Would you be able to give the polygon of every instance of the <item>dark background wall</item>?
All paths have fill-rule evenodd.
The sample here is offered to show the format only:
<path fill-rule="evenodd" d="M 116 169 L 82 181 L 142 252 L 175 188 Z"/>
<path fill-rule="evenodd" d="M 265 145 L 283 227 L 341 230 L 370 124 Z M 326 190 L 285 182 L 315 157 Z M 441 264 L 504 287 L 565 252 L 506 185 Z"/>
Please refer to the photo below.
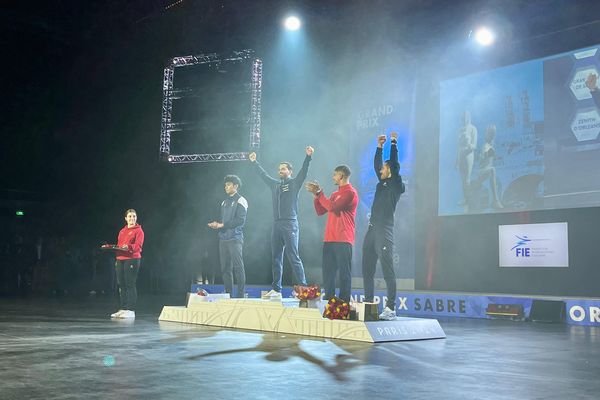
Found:
<path fill-rule="evenodd" d="M 416 159 L 417 223 L 417 289 L 592 295 L 597 293 L 593 282 L 598 280 L 593 243 L 597 216 L 596 208 L 480 216 L 437 218 L 438 82 L 447 78 L 598 43 L 600 6 L 594 1 L 401 1 L 301 1 L 183 1 L 169 8 L 170 1 L 95 2 L 57 1 L 34 5 L 7 2 L 0 11 L 6 53 L 2 67 L 4 99 L 0 161 L 4 238 L 7 243 L 19 232 L 31 248 L 39 236 L 61 239 L 87 254 L 102 241 L 115 241 L 125 208 L 135 207 L 147 235 L 144 256 L 143 289 L 180 292 L 188 286 L 202 248 L 214 248 L 216 237 L 203 226 L 217 215 L 222 193 L 222 176 L 237 173 L 245 182 L 242 192 L 250 201 L 245 258 L 250 283 L 269 283 L 270 195 L 244 162 L 170 166 L 158 161 L 163 66 L 171 56 L 253 48 L 264 61 L 262 164 L 274 173 L 278 161 L 287 160 L 300 167 L 306 144 L 317 148 L 309 177 L 318 179 L 331 192 L 330 171 L 348 158 L 349 112 L 367 98 L 375 98 L 391 79 L 401 79 L 417 71 Z M 505 270 L 497 267 L 497 224 L 569 221 L 571 268 L 558 270 Z M 314 217 L 310 195 L 300 193 L 301 249 L 311 281 L 320 278 L 320 246 L 324 220 Z M 500 30 L 498 44 L 483 54 L 467 47 L 469 31 L 481 23 L 491 23 Z M 303 45 L 296 49 L 285 41 L 279 22 L 288 10 L 297 10 L 304 19 Z M 27 210 L 26 218 L 14 218 L 15 207 Z M 397 70 L 395 78 L 385 71 Z"/>

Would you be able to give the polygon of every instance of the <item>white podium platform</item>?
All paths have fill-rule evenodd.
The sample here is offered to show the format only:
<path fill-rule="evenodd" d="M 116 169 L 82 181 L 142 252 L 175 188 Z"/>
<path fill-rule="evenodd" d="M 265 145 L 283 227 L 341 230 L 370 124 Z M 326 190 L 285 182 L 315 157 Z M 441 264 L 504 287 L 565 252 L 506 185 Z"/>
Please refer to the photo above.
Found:
<path fill-rule="evenodd" d="M 445 334 L 438 321 L 434 319 L 410 318 L 400 317 L 394 321 L 383 321 L 367 322 L 343 320 L 330 320 L 323 317 L 318 309 L 297 307 L 297 301 L 285 299 L 281 301 L 254 299 L 226 299 L 213 302 L 201 302 L 191 303 L 189 307 L 177 306 L 164 306 L 159 318 L 160 321 L 165 321 L 230 328 L 301 335 L 325 338 L 349 340 L 375 343 L 380 342 L 432 339 L 446 338 Z"/>

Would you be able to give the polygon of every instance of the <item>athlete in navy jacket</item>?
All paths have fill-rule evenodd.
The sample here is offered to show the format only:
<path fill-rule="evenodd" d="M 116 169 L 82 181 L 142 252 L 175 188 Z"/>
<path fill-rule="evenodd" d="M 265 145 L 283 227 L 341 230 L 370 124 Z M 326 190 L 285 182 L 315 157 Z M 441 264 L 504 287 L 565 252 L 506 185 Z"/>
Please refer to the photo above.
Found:
<path fill-rule="evenodd" d="M 256 153 L 252 152 L 249 157 L 263 181 L 268 185 L 272 192 L 274 222 L 271 239 L 273 263 L 272 267 L 273 275 L 272 290 L 264 297 L 276 297 L 281 296 L 283 267 L 283 260 L 284 250 L 292 267 L 294 284 L 306 285 L 306 280 L 303 265 L 299 255 L 298 247 L 299 237 L 299 227 L 297 218 L 298 212 L 298 195 L 306 177 L 314 149 L 308 145 L 306 149 L 306 156 L 301 169 L 296 177 L 292 179 L 292 165 L 287 162 L 281 162 L 279 166 L 279 179 L 272 178 L 260 165 L 256 159 Z"/>
<path fill-rule="evenodd" d="M 225 291 L 233 297 L 243 298 L 245 294 L 245 272 L 243 260 L 243 230 L 246 220 L 248 205 L 246 199 L 239 194 L 238 190 L 241 185 L 241 179 L 235 175 L 227 175 L 224 179 L 224 187 L 227 197 L 221 204 L 221 222 L 214 221 L 208 224 L 209 227 L 218 231 L 220 260 Z M 237 292 L 235 297 L 233 293 L 233 277 L 234 273 L 237 283 Z"/>

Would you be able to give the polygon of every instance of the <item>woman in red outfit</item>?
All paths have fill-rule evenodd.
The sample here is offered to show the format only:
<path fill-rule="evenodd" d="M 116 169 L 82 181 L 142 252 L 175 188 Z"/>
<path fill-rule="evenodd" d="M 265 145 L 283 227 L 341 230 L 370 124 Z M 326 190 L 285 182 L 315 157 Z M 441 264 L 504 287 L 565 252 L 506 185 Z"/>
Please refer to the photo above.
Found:
<path fill-rule="evenodd" d="M 137 222 L 137 216 L 136 211 L 132 209 L 128 209 L 125 214 L 126 226 L 122 228 L 118 235 L 118 239 L 117 246 L 123 249 L 117 251 L 115 264 L 117 281 L 119 289 L 121 309 L 110 316 L 114 318 L 122 318 L 135 319 L 135 309 L 137 298 L 137 292 L 136 285 L 137 277 L 140 267 L 142 247 L 144 240 L 144 233 L 141 226 Z"/>

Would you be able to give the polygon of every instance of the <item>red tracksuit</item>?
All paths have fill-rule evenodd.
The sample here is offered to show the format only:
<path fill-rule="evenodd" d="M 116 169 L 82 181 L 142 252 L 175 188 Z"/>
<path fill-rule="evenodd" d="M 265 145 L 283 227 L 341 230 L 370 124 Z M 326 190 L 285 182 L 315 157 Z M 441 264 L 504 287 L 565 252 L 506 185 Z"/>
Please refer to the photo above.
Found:
<path fill-rule="evenodd" d="M 314 200 L 314 204 L 316 212 L 320 216 L 328 212 L 328 218 L 325 230 L 324 242 L 344 242 L 354 244 L 355 240 L 355 220 L 356 210 L 358 203 L 358 194 L 351 184 L 349 184 L 339 187 L 338 191 L 332 193 L 329 199 L 321 192 Z"/>
<path fill-rule="evenodd" d="M 117 251 L 117 260 L 140 259 L 144 240 L 144 234 L 141 225 L 137 224 L 130 228 L 126 226 L 122 228 L 118 235 L 118 239 L 117 246 L 122 247 L 128 244 L 128 251 Z"/>
<path fill-rule="evenodd" d="M 338 272 L 340 277 L 339 286 L 339 297 L 346 301 L 350 301 L 351 289 L 351 271 L 352 249 L 355 239 L 355 216 L 358 203 L 358 194 L 350 183 L 341 187 L 328 198 L 321 192 L 314 200 L 315 209 L 318 215 L 328 214 L 323 247 L 323 283 L 326 299 L 335 296 L 336 282 L 336 276 Z"/>

